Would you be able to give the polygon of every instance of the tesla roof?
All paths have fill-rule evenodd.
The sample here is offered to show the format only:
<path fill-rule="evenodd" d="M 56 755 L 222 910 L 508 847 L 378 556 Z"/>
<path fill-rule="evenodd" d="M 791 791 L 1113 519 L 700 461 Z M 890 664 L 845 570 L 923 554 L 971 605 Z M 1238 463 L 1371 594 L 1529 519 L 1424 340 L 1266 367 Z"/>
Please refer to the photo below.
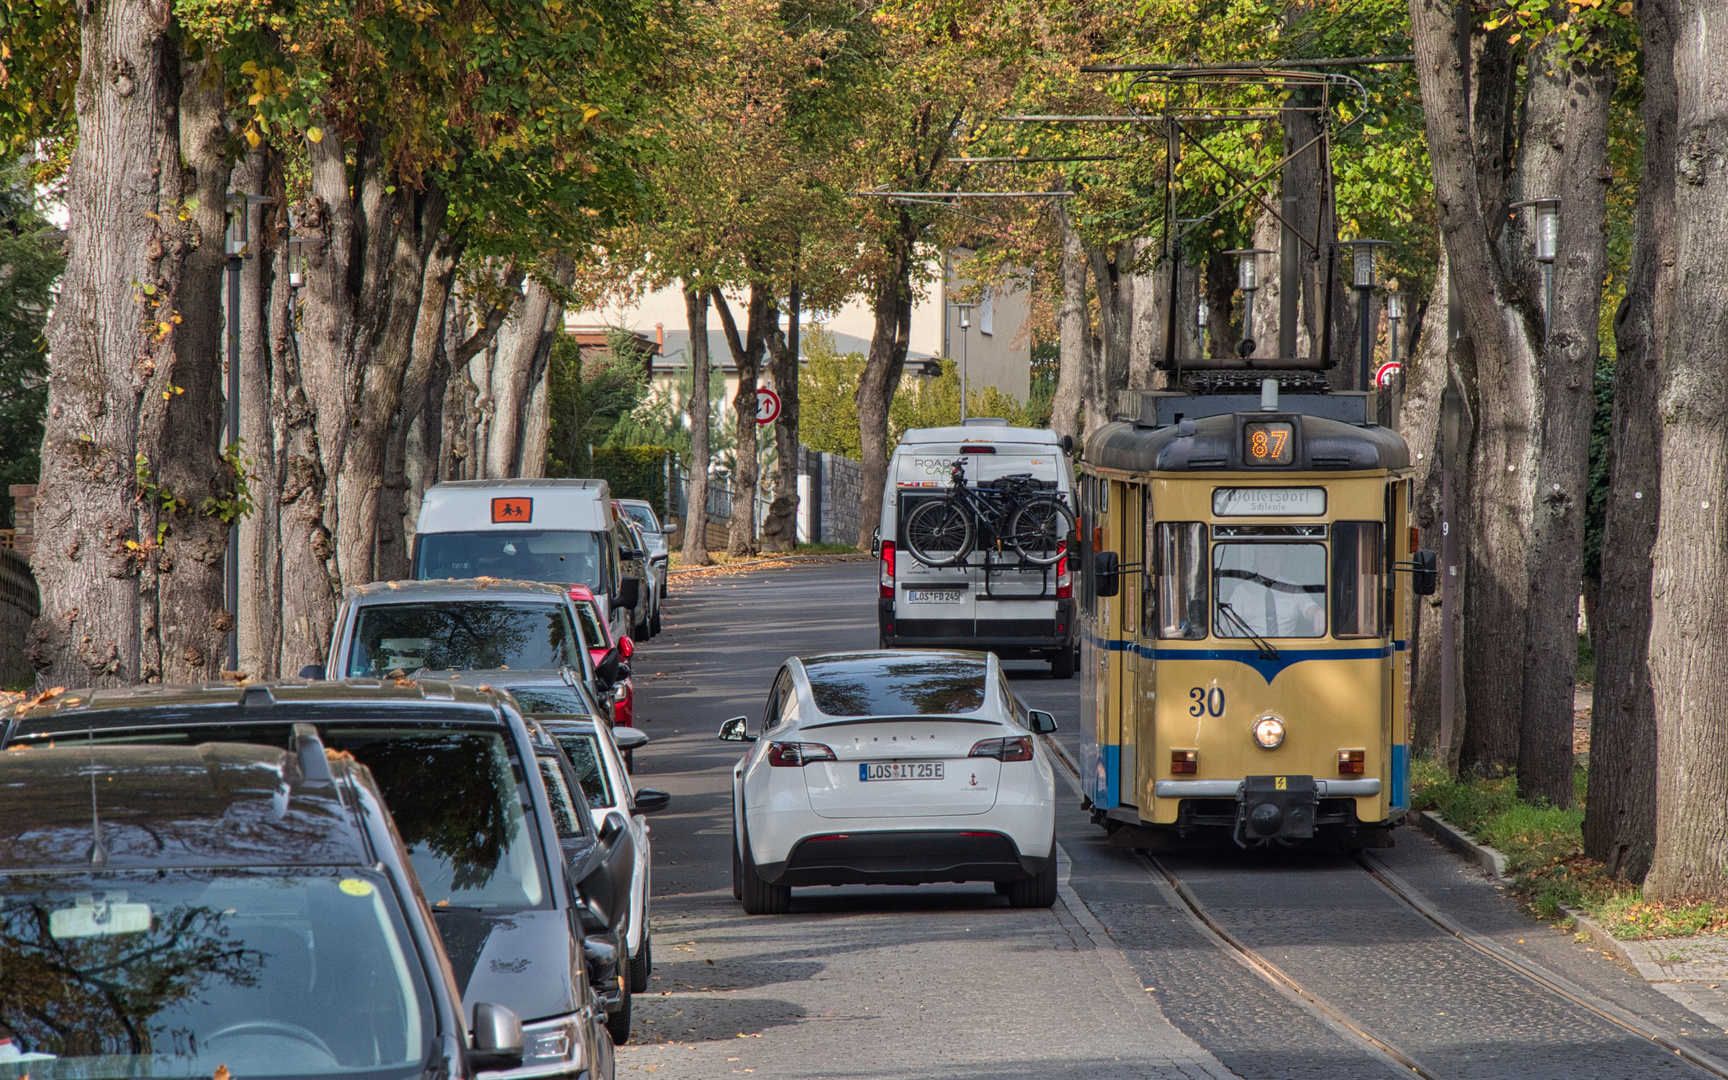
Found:
<path fill-rule="evenodd" d="M 801 658 L 817 709 L 829 716 L 942 715 L 977 712 L 984 704 L 988 654 L 974 652 L 920 651 L 837 653 Z"/>

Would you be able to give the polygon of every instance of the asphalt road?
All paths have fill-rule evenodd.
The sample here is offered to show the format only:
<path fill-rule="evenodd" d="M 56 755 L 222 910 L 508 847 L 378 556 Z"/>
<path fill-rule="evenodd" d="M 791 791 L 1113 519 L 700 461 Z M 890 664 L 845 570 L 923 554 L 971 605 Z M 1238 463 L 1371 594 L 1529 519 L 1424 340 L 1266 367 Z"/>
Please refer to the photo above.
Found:
<path fill-rule="evenodd" d="M 637 1002 L 633 1043 L 620 1050 L 619 1069 L 680 1077 L 1217 1077 L 1350 1079 L 1410 1076 L 1216 947 L 1158 887 L 1144 858 L 1105 843 L 1070 788 L 1062 788 L 1057 831 L 1065 870 L 1061 899 L 1051 911 L 1013 911 L 988 885 L 798 889 L 788 917 L 746 917 L 731 896 L 728 777 L 739 750 L 713 737 L 724 718 L 761 711 L 772 675 L 786 655 L 875 646 L 873 564 L 821 564 L 672 583 L 664 633 L 636 656 L 639 724 L 655 741 L 636 754 L 637 782 L 673 792 L 673 809 L 654 818 L 654 980 Z M 1219 919 L 1338 1008 L 1447 1077 L 1622 1077 L 1702 1075 L 1653 1044 L 1569 1005 L 1451 940 L 1400 906 L 1341 856 L 1265 856 L 1224 851 L 1166 862 Z M 1406 828 L 1384 862 L 1474 928 L 1630 1010 L 1728 1057 L 1724 1035 L 1579 943 L 1523 917 L 1494 885 Z M 1080 682 L 1049 680 L 1045 664 L 1014 672 L 1017 693 L 1059 719 L 1058 739 L 1073 752 Z"/>

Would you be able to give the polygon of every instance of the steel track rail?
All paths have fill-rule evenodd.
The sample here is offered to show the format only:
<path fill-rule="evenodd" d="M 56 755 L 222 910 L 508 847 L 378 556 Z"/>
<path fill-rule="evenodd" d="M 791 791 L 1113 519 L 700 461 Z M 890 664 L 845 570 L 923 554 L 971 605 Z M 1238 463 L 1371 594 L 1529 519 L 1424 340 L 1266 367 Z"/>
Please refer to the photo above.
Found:
<path fill-rule="evenodd" d="M 1549 991 L 1626 1030 L 1659 1045 L 1707 1073 L 1728 1080 L 1728 1062 L 1700 1048 L 1673 1032 L 1650 1023 L 1623 1008 L 1597 996 L 1568 979 L 1506 949 L 1487 937 L 1463 926 L 1448 916 L 1418 890 L 1375 859 L 1359 853 L 1352 857 L 1364 871 L 1392 896 L 1444 932 Z"/>

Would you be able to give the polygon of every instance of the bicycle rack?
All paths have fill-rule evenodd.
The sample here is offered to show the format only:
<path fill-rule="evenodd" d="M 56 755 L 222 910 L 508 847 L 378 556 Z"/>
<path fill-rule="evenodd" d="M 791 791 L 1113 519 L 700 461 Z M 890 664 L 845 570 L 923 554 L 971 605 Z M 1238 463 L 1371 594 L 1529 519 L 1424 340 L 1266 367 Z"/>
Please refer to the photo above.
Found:
<path fill-rule="evenodd" d="M 1050 599 L 1054 597 L 1051 577 L 1056 564 L 1039 564 L 1026 560 L 1017 553 L 1012 553 L 1012 563 L 1001 562 L 1001 557 L 1010 554 L 999 550 L 987 549 L 983 551 L 984 560 L 980 567 L 984 570 L 984 589 L 980 599 L 1005 601 Z M 1035 595 L 1022 593 L 998 596 L 993 591 L 993 582 L 996 574 L 1008 571 L 1023 575 L 1028 567 L 1036 567 L 1040 573 L 1040 592 Z"/>

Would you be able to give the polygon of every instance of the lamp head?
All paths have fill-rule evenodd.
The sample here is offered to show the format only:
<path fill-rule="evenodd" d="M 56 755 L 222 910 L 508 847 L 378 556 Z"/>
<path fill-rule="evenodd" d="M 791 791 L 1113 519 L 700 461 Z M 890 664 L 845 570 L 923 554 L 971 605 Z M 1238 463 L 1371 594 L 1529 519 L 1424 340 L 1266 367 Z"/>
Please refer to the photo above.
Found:
<path fill-rule="evenodd" d="M 1270 249 L 1245 248 L 1226 251 L 1225 255 L 1235 256 L 1238 260 L 1238 286 L 1241 291 L 1251 293 L 1258 288 L 1257 258 L 1261 255 L 1274 254 Z"/>
<path fill-rule="evenodd" d="M 1374 288 L 1378 285 L 1376 264 L 1377 260 L 1376 249 L 1385 246 L 1392 246 L 1390 241 L 1367 238 L 1359 238 L 1341 243 L 1352 249 L 1352 288 L 1365 290 Z"/>

